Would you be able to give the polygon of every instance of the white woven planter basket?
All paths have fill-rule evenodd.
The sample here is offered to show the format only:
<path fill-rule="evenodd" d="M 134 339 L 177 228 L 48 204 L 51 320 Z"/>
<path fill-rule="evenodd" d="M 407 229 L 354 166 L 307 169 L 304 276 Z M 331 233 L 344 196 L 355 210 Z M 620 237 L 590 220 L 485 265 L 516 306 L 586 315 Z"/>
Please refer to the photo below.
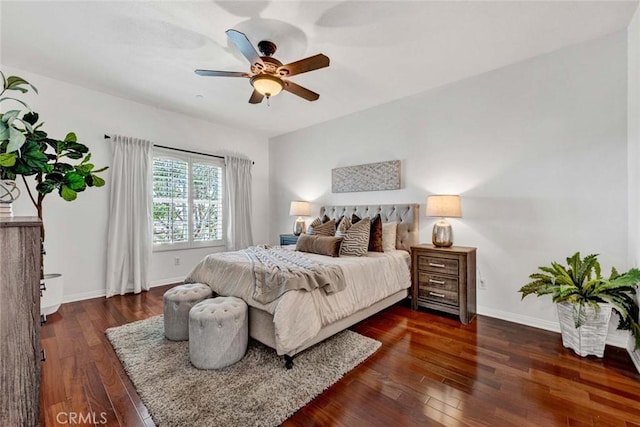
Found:
<path fill-rule="evenodd" d="M 556 303 L 563 343 L 564 347 L 573 349 L 580 356 L 594 355 L 598 357 L 603 357 L 612 309 L 611 304 L 601 303 L 599 311 L 589 306 L 584 306 L 587 321 L 581 327 L 575 328 L 574 314 L 578 311 L 578 306 L 568 303 Z"/>

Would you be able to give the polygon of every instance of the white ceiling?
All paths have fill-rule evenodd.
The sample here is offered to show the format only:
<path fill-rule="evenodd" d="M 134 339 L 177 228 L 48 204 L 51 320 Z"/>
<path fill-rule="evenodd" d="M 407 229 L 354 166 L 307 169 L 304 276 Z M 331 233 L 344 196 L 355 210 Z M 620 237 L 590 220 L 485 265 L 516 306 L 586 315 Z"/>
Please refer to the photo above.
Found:
<path fill-rule="evenodd" d="M 230 2 L 203 1 L 117 2 L 104 1 L 64 2 L 1 2 L 1 63 L 144 103 L 233 126 L 262 131 L 268 136 L 275 136 L 417 93 L 567 46 L 626 28 L 637 6 L 638 2 L 592 1 L 425 2 L 409 1 L 328 2 L 294 1 Z M 251 105 L 247 102 L 252 90 L 246 78 L 197 77 L 192 71 L 197 68 L 248 72 L 248 62 L 226 38 L 225 31 L 231 28 L 244 32 L 254 44 L 265 38 L 279 45 L 275 57 L 285 64 L 320 52 L 330 57 L 331 67 L 295 76 L 291 80 L 321 94 L 319 101 L 308 102 L 287 92 L 272 98 L 270 104 Z"/>

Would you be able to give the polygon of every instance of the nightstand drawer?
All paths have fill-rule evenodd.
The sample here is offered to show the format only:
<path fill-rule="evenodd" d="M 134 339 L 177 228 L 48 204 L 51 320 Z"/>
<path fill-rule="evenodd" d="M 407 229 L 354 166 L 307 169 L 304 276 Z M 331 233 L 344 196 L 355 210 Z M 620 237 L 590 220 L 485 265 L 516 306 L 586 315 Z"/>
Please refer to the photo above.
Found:
<path fill-rule="evenodd" d="M 293 245 L 297 244 L 297 241 L 299 236 L 287 234 L 282 234 L 284 235 L 280 235 L 280 245 L 282 246 L 289 245 Z"/>
<path fill-rule="evenodd" d="M 458 292 L 450 291 L 439 288 L 428 286 L 423 287 L 421 286 L 418 293 L 418 298 L 421 300 L 432 301 L 451 305 L 458 306 Z"/>
<path fill-rule="evenodd" d="M 420 270 L 443 274 L 458 275 L 459 273 L 459 264 L 457 259 L 443 258 L 422 255 L 418 257 L 418 269 Z"/>
<path fill-rule="evenodd" d="M 427 287 L 435 288 L 452 292 L 458 292 L 459 281 L 457 277 L 447 276 L 441 276 L 423 272 L 419 272 L 419 284 L 420 288 Z"/>

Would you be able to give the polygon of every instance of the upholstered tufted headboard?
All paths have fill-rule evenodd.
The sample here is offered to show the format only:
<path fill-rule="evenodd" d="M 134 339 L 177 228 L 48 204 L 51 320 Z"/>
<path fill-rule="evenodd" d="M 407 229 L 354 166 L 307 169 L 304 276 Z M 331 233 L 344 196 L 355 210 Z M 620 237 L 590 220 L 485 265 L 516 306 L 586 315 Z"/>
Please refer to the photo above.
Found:
<path fill-rule="evenodd" d="M 389 205 L 365 205 L 343 206 L 323 206 L 320 210 L 320 216 L 325 214 L 330 218 L 337 219 L 344 215 L 350 216 L 355 213 L 361 218 L 368 217 L 373 217 L 379 213 L 383 222 L 398 222 L 397 233 L 396 248 L 410 251 L 410 247 L 419 243 L 419 204 L 391 204 Z"/>

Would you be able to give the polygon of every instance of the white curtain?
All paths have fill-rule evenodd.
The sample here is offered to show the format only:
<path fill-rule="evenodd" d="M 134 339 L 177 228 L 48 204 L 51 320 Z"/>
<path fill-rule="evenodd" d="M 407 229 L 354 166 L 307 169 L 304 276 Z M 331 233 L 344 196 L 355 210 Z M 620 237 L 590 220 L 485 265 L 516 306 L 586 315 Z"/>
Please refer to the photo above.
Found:
<path fill-rule="evenodd" d="M 251 205 L 252 195 L 251 184 L 252 180 L 251 173 L 252 162 L 248 159 L 231 156 L 225 156 L 226 172 L 226 186 L 225 209 L 227 249 L 232 251 L 242 249 L 253 245 L 253 241 L 251 223 L 251 214 L 252 210 Z"/>
<path fill-rule="evenodd" d="M 113 136 L 113 160 L 111 168 L 111 184 L 107 246 L 107 297 L 128 292 L 138 293 L 149 288 L 149 272 L 151 259 L 152 243 L 152 142 L 144 140 L 120 136 Z"/>

